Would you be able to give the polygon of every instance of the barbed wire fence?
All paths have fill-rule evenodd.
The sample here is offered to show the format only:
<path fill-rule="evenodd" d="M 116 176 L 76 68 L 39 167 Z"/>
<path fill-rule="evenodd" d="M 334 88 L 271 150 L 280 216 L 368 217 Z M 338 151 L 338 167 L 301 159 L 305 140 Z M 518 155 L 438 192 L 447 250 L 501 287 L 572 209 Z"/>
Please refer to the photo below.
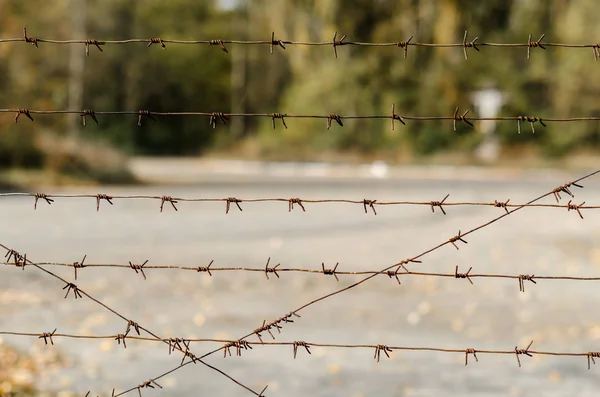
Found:
<path fill-rule="evenodd" d="M 347 40 L 347 35 L 338 36 L 337 30 L 331 40 L 318 42 L 284 40 L 275 38 L 275 32 L 271 32 L 270 40 L 224 40 L 220 39 L 188 40 L 166 39 L 155 37 L 144 39 L 100 40 L 94 39 L 81 39 L 59 40 L 28 36 L 27 28 L 23 28 L 23 37 L 0 39 L 0 43 L 9 43 L 22 42 L 31 44 L 38 49 L 39 44 L 64 45 L 84 45 L 86 56 L 90 56 L 90 47 L 94 47 L 103 52 L 103 46 L 145 44 L 148 48 L 154 44 L 159 45 L 162 49 L 166 49 L 166 44 L 183 45 L 204 45 L 217 46 L 225 53 L 229 52 L 226 45 L 237 45 L 268 46 L 271 55 L 276 47 L 285 50 L 287 46 L 303 46 L 332 47 L 334 56 L 338 58 L 338 48 L 343 46 L 372 47 L 384 48 L 389 47 L 402 49 L 404 58 L 408 57 L 408 47 L 437 48 L 462 48 L 465 60 L 468 59 L 468 49 L 472 49 L 478 52 L 484 47 L 499 48 L 525 48 L 527 59 L 530 59 L 532 49 L 536 48 L 542 50 L 549 48 L 584 49 L 592 49 L 594 60 L 597 61 L 600 57 L 600 42 L 583 44 L 549 42 L 543 42 L 546 34 L 541 34 L 538 40 L 533 40 L 533 35 L 529 34 L 528 38 L 519 43 L 507 43 L 479 42 L 479 36 L 468 41 L 468 31 L 465 31 L 461 42 L 449 43 L 431 43 L 417 42 L 412 35 L 406 40 L 391 42 L 363 42 Z"/>
<path fill-rule="evenodd" d="M 594 359 L 600 357 L 600 352 L 568 352 L 538 351 L 530 350 L 533 341 L 525 348 L 516 347 L 510 350 L 466 349 L 359 344 L 349 345 L 319 343 L 302 341 L 286 342 L 265 342 L 262 338 L 266 332 L 275 340 L 275 330 L 279 335 L 283 328 L 297 320 L 304 309 L 346 292 L 380 275 L 386 275 L 400 282 L 399 276 L 410 275 L 428 277 L 451 277 L 465 279 L 471 283 L 473 278 L 509 278 L 518 280 L 520 291 L 524 291 L 525 283 L 548 279 L 582 281 L 598 281 L 598 278 L 571 277 L 567 276 L 506 275 L 494 274 L 471 274 L 471 269 L 461 274 L 457 266 L 454 273 L 433 273 L 408 271 L 407 266 L 417 266 L 423 257 L 447 245 L 452 245 L 459 250 L 459 244 L 467 244 L 466 237 L 489 226 L 521 209 L 531 207 L 543 198 L 552 196 L 559 202 L 563 193 L 574 199 L 573 187 L 583 188 L 582 181 L 600 173 L 600 169 L 555 188 L 542 195 L 523 204 L 519 204 L 506 208 L 502 214 L 465 232 L 459 230 L 457 234 L 415 256 L 410 257 L 377 271 L 341 272 L 336 267 L 326 268 L 324 262 L 320 271 L 290 268 L 286 270 L 278 265 L 270 266 L 270 258 L 264 268 L 235 268 L 238 271 L 263 272 L 268 279 L 270 274 L 280 277 L 278 272 L 291 271 L 317 273 L 334 277 L 338 280 L 338 275 L 366 275 L 360 280 L 310 301 L 280 317 L 269 322 L 265 319 L 259 327 L 238 339 L 232 340 L 202 339 L 189 339 L 176 337 L 162 338 L 93 297 L 73 283 L 47 269 L 51 266 L 73 267 L 76 278 L 78 269 L 94 265 L 85 264 L 86 256 L 79 262 L 69 263 L 53 263 L 33 262 L 25 255 L 0 243 L 0 247 L 6 251 L 4 265 L 19 268 L 24 271 L 29 265 L 62 282 L 66 299 L 71 293 L 75 299 L 85 297 L 127 322 L 125 333 L 106 336 L 56 334 L 57 329 L 51 332 L 35 333 L 28 333 L 0 330 L 0 334 L 36 337 L 53 346 L 53 337 L 59 337 L 83 339 L 106 339 L 111 338 L 126 347 L 126 339 L 152 340 L 168 344 L 170 354 L 174 349 L 183 353 L 183 359 L 179 365 L 144 382 L 116 394 L 114 388 L 111 395 L 116 397 L 135 391 L 141 396 L 141 389 L 148 388 L 161 387 L 158 380 L 192 363 L 199 362 L 225 376 L 230 380 L 257 396 L 264 396 L 265 388 L 259 393 L 246 386 L 221 370 L 202 361 L 207 357 L 223 350 L 223 356 L 232 355 L 231 349 L 235 349 L 236 355 L 240 356 L 244 350 L 252 350 L 253 346 L 264 345 L 293 346 L 294 358 L 299 348 L 304 348 L 309 354 L 311 346 L 338 348 L 357 348 L 374 349 L 374 359 L 380 360 L 382 351 L 386 357 L 395 350 L 428 351 L 465 354 L 465 364 L 468 364 L 468 356 L 472 355 L 478 361 L 477 354 L 515 354 L 519 367 L 521 366 L 520 356 L 547 355 L 563 357 L 587 357 L 589 369 L 591 363 L 595 363 Z M 221 343 L 225 344 L 202 355 L 197 355 L 191 351 L 190 343 L 199 341 Z M 210 268 L 212 264 L 196 267 L 170 266 L 166 268 L 204 272 L 212 276 L 212 271 L 232 271 L 234 268 Z M 146 278 L 145 270 L 153 269 L 146 262 L 139 264 L 118 265 L 100 264 L 94 266 L 100 267 L 129 267 Z M 36 200 L 45 199 L 50 205 L 52 199 L 47 195 L 33 194 Z M 95 198 L 100 201 L 97 195 L 76 195 L 81 198 Z M 141 337 L 139 330 L 147 332 L 152 337 Z M 246 339 L 256 335 L 258 342 L 251 342 Z M 139 335 L 129 335 L 131 329 Z M 19 195 L 31 196 L 28 192 Z M 357 202 L 364 205 L 366 211 L 367 205 L 363 202 Z M 436 207 L 428 202 L 432 209 Z"/>

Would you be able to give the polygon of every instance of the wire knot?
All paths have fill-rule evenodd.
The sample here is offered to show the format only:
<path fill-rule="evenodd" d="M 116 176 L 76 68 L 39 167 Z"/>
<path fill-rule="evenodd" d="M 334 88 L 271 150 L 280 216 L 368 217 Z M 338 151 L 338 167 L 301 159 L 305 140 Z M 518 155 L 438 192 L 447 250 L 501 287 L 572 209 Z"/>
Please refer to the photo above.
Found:
<path fill-rule="evenodd" d="M 252 348 L 248 341 L 240 339 L 236 341 L 232 341 L 228 343 L 223 347 L 224 351 L 224 357 L 226 357 L 228 353 L 230 357 L 231 355 L 231 350 L 230 352 L 231 347 L 235 347 L 236 349 L 236 353 L 237 357 L 242 355 L 242 350 L 247 350 Z"/>
<path fill-rule="evenodd" d="M 230 197 L 226 199 L 226 214 L 229 212 L 231 203 L 235 203 L 235 204 L 241 212 L 242 211 L 243 211 L 239 203 L 240 203 L 243 201 L 234 197 Z"/>
<path fill-rule="evenodd" d="M 391 125 L 391 129 L 393 130 L 395 129 L 395 125 L 394 121 L 396 120 L 401 122 L 403 125 L 407 125 L 406 124 L 403 117 L 398 114 L 395 113 L 395 104 L 392 104 L 392 108 Z"/>
<path fill-rule="evenodd" d="M 541 43 L 542 39 L 546 36 L 543 33 L 537 41 L 532 41 L 532 36 L 533 35 L 529 34 L 527 46 L 527 57 L 528 61 L 530 58 L 530 52 L 531 48 L 540 48 L 544 50 L 547 48 Z"/>
<path fill-rule="evenodd" d="M 572 204 L 572 202 L 570 199 L 566 206 L 568 211 L 574 210 L 577 211 L 577 212 L 581 219 L 584 219 L 581 213 L 580 208 L 586 203 L 584 202 L 580 203 L 582 204 Z"/>
<path fill-rule="evenodd" d="M 340 116 L 336 114 L 331 114 L 327 116 L 327 129 L 330 129 L 332 122 L 332 121 L 336 121 L 340 126 L 343 126 L 343 124 Z"/>
<path fill-rule="evenodd" d="M 28 37 L 27 34 L 27 30 L 25 26 L 23 30 L 24 36 L 24 40 L 26 43 L 30 43 L 37 48 L 39 48 L 38 45 L 38 39 L 35 37 Z"/>
<path fill-rule="evenodd" d="M 460 279 L 467 279 L 473 286 L 473 283 L 470 277 L 470 274 L 469 274 L 472 269 L 472 267 L 470 267 L 466 273 L 459 273 L 458 270 L 458 264 L 455 269 L 455 278 Z"/>
<path fill-rule="evenodd" d="M 390 358 L 389 352 L 392 352 L 392 349 L 385 345 L 380 345 L 382 344 L 375 346 L 375 350 L 374 359 L 376 359 L 378 363 L 379 362 L 381 353 L 382 352 L 388 357 L 386 358 Z"/>
<path fill-rule="evenodd" d="M 156 381 L 151 379 L 137 386 L 139 397 L 143 397 L 141 395 L 141 389 L 144 388 L 155 388 L 155 386 L 161 389 L 162 389 L 162 386 L 157 383 L 156 382 Z"/>
<path fill-rule="evenodd" d="M 459 107 L 456 107 L 455 111 L 453 115 L 453 130 L 456 131 L 456 123 L 457 121 L 461 121 L 466 123 L 472 127 L 474 127 L 474 126 L 466 117 L 469 112 L 469 110 L 466 111 L 461 115 L 458 114 L 459 110 Z"/>
<path fill-rule="evenodd" d="M 376 204 L 377 200 L 373 200 L 365 199 L 363 201 L 364 210 L 366 215 L 368 213 L 367 206 L 371 208 L 375 216 L 376 215 L 377 215 L 374 205 Z"/>
<path fill-rule="evenodd" d="M 217 40 L 211 40 L 209 41 L 209 45 L 219 45 L 222 50 L 226 53 L 228 53 L 228 51 L 224 45 L 223 41 L 219 39 L 215 39 Z"/>
<path fill-rule="evenodd" d="M 310 350 L 310 345 L 306 344 L 308 343 L 304 341 L 294 341 L 293 344 L 293 351 L 294 359 L 296 358 L 298 347 L 304 347 L 306 351 L 309 355 L 312 354 Z"/>
<path fill-rule="evenodd" d="M 546 127 L 546 125 L 543 121 L 542 118 L 538 117 L 519 116 L 517 117 L 518 127 L 518 134 L 522 133 L 521 132 L 521 121 L 529 122 L 531 126 L 532 133 L 535 133 L 535 130 L 534 123 L 539 122 L 542 126 Z"/>
<path fill-rule="evenodd" d="M 211 260 L 208 266 L 204 267 L 205 266 L 200 266 L 196 269 L 198 273 L 199 272 L 207 272 L 212 278 L 212 272 L 211 274 L 210 268 L 214 261 L 215 260 Z"/>
<path fill-rule="evenodd" d="M 97 47 L 100 52 L 103 52 L 101 45 L 105 45 L 105 42 L 101 42 L 93 39 L 89 39 L 84 41 L 85 46 L 86 56 L 89 56 L 89 51 L 90 45 L 93 45 Z"/>
<path fill-rule="evenodd" d="M 500 202 L 496 200 L 494 202 L 494 206 L 496 207 L 505 209 L 506 213 L 508 214 L 510 213 L 507 208 L 508 202 L 509 204 L 510 199 L 508 199 L 508 200 L 504 202 Z"/>
<path fill-rule="evenodd" d="M 22 255 L 18 252 L 12 249 L 9 249 L 5 255 L 6 261 L 6 262 L 10 262 L 11 259 L 14 259 L 14 265 L 17 267 L 21 267 L 23 271 L 27 261 L 26 256 L 26 254 Z"/>
<path fill-rule="evenodd" d="M 594 55 L 594 60 L 597 61 L 600 56 L 600 43 L 595 43 L 592 48 Z"/>
<path fill-rule="evenodd" d="M 51 345 L 54 345 L 53 341 L 53 337 L 57 330 L 56 327 L 52 332 L 48 333 L 47 332 L 43 333 L 39 336 L 38 335 L 38 339 L 43 339 L 46 346 L 48 344 L 48 340 L 50 341 Z"/>
<path fill-rule="evenodd" d="M 270 258 L 271 257 L 269 257 L 266 264 L 264 272 L 267 279 L 269 279 L 268 273 L 272 273 L 276 275 L 277 278 L 281 278 L 280 277 L 277 272 L 277 267 L 281 266 L 280 265 L 280 263 L 279 263 L 273 267 L 269 268 Z"/>
<path fill-rule="evenodd" d="M 456 244 L 457 241 L 460 241 L 466 244 L 468 243 L 462 238 L 461 231 L 459 230 L 457 235 L 449 239 L 448 242 L 449 242 L 454 245 L 454 246 L 458 251 L 459 249 L 459 248 Z"/>
<path fill-rule="evenodd" d="M 147 46 L 148 47 L 149 47 L 153 44 L 160 44 L 160 45 L 164 50 L 166 47 L 166 46 L 161 38 L 155 37 L 157 38 L 150 38 L 149 42 Z"/>
<path fill-rule="evenodd" d="M 138 122 L 137 124 L 140 128 L 142 125 L 142 121 L 144 116 L 149 118 L 154 121 L 156 121 L 156 120 L 153 116 L 150 111 L 146 110 L 139 110 L 138 113 Z"/>
<path fill-rule="evenodd" d="M 569 188 L 572 186 L 578 187 L 579 188 L 583 188 L 583 186 L 579 184 L 572 182 L 571 182 L 553 189 L 552 192 L 558 204 L 561 198 L 560 194 L 561 192 L 565 193 L 574 199 L 574 195 Z"/>
<path fill-rule="evenodd" d="M 23 109 L 19 108 L 20 109 L 17 109 L 16 115 L 14 119 L 14 123 L 17 123 L 20 115 L 24 115 L 32 121 L 34 121 L 30 113 L 30 110 L 26 109 Z"/>
<path fill-rule="evenodd" d="M 72 265 L 74 269 L 74 277 L 76 281 L 78 276 L 77 269 L 79 268 L 83 268 L 85 267 L 84 262 L 87 256 L 85 254 L 81 262 L 74 262 Z"/>
<path fill-rule="evenodd" d="M 476 50 L 476 51 L 480 51 L 480 50 L 477 46 L 476 42 L 478 39 L 478 37 L 475 37 L 472 41 L 468 42 L 466 41 L 467 39 L 467 31 L 465 31 L 462 46 L 463 44 L 463 49 L 465 60 L 469 59 L 468 58 L 467 53 L 467 48 L 472 48 Z"/>
<path fill-rule="evenodd" d="M 177 207 L 174 205 L 178 202 L 173 197 L 169 196 L 162 196 L 161 199 L 160 212 L 162 213 L 163 211 L 163 207 L 165 202 L 169 202 L 175 210 L 176 211 L 178 211 Z"/>
<path fill-rule="evenodd" d="M 398 266 L 396 270 L 389 270 L 384 274 L 387 274 L 389 278 L 396 278 L 397 281 L 399 285 L 401 285 L 400 278 L 399 280 L 398 274 L 399 270 L 401 267 L 402 266 Z"/>
<path fill-rule="evenodd" d="M 476 350 L 472 348 L 467 348 L 465 351 L 465 366 L 469 365 L 468 364 L 468 358 L 469 354 L 472 354 L 477 362 L 478 362 L 478 359 L 476 355 Z"/>
<path fill-rule="evenodd" d="M 404 41 L 400 41 L 396 43 L 397 46 L 404 49 L 404 57 L 406 60 L 407 56 L 407 51 L 411 41 L 413 38 L 413 36 L 411 36 L 408 40 Z"/>
<path fill-rule="evenodd" d="M 80 298 L 82 298 L 82 296 L 80 291 L 76 285 L 72 283 L 68 283 L 61 289 L 65 290 L 66 288 L 66 293 L 64 298 L 66 298 L 71 291 L 72 291 L 75 298 L 75 299 Z"/>
<path fill-rule="evenodd" d="M 127 335 L 125 334 L 117 334 L 115 338 L 114 338 L 118 343 L 120 345 L 122 340 L 123 346 L 125 349 L 126 347 L 126 339 Z"/>
<path fill-rule="evenodd" d="M 596 364 L 594 358 L 600 358 L 600 352 L 588 352 L 587 354 L 588 366 L 588 370 L 590 370 L 591 366 L 590 367 L 590 362 L 595 365 Z"/>
<path fill-rule="evenodd" d="M 275 32 L 272 32 L 270 44 L 270 54 L 273 54 L 273 47 L 276 46 L 280 46 L 281 48 L 285 50 L 286 48 L 282 40 L 275 40 L 274 33 Z"/>
<path fill-rule="evenodd" d="M 114 198 L 105 194 L 97 194 L 96 196 L 97 208 L 97 212 L 99 211 L 100 203 L 101 200 L 105 200 L 111 205 L 113 205 L 112 199 Z"/>
<path fill-rule="evenodd" d="M 515 348 L 515 352 L 519 367 L 521 367 L 521 363 L 520 360 L 519 355 L 526 355 L 530 357 L 532 357 L 532 355 L 529 351 L 529 349 L 533 343 L 533 339 L 525 349 L 518 349 L 516 345 Z"/>
<path fill-rule="evenodd" d="M 333 269 L 327 269 L 324 267 L 324 263 L 322 261 L 322 273 L 325 275 L 333 275 L 339 283 L 339 279 L 336 273 L 337 268 L 339 264 L 339 262 L 337 263 Z"/>
<path fill-rule="evenodd" d="M 533 284 L 537 284 L 537 283 L 534 279 L 535 276 L 533 275 L 528 275 L 522 274 L 518 276 L 520 293 L 521 292 L 525 292 L 525 281 L 529 281 L 533 283 Z"/>
<path fill-rule="evenodd" d="M 302 209 L 304 213 L 305 211 L 305 207 L 304 207 L 301 199 L 299 198 L 291 198 L 288 200 L 289 206 L 289 211 L 287 212 L 291 212 L 294 207 L 294 204 L 298 204 Z"/>
<path fill-rule="evenodd" d="M 219 112 L 212 112 L 210 115 L 209 121 L 209 125 L 211 125 L 214 130 L 218 121 L 222 122 L 225 125 L 227 125 L 228 117 L 223 114 L 225 113 Z"/>
<path fill-rule="evenodd" d="M 271 115 L 272 119 L 272 125 L 274 130 L 275 128 L 275 119 L 281 119 L 283 124 L 286 129 L 288 128 L 285 121 L 284 117 L 288 116 L 287 115 L 287 114 L 278 113 L 274 113 Z"/>
<path fill-rule="evenodd" d="M 47 204 L 51 205 L 54 201 L 53 199 L 48 197 L 47 194 L 43 193 L 36 193 L 34 196 L 34 210 L 37 209 L 37 203 L 39 199 L 42 199 L 46 201 L 47 203 Z"/>
<path fill-rule="evenodd" d="M 147 260 L 142 264 L 133 264 L 130 260 L 129 263 L 131 269 L 133 269 L 138 275 L 138 271 L 141 273 L 144 279 L 145 280 L 146 280 L 146 276 L 143 269 L 146 264 L 147 264 L 148 260 Z"/>
<path fill-rule="evenodd" d="M 337 54 L 337 46 L 342 46 L 347 44 L 349 43 L 343 42 L 344 40 L 347 36 L 345 35 L 344 34 L 340 40 L 335 39 L 337 38 L 337 32 L 338 31 L 334 32 L 334 36 L 332 42 L 334 54 L 336 59 L 337 59 L 338 55 Z"/>
<path fill-rule="evenodd" d="M 133 328 L 139 337 L 140 334 L 140 327 L 138 323 L 133 321 L 134 320 L 128 320 L 128 322 L 126 328 L 125 335 L 128 335 L 132 327 Z"/>
<path fill-rule="evenodd" d="M 82 124 L 85 128 L 86 124 L 86 120 L 87 116 L 91 117 L 96 124 L 98 124 L 98 121 L 96 117 L 95 111 L 91 110 L 83 110 L 80 114 L 80 115 L 82 118 Z"/>
<path fill-rule="evenodd" d="M 447 194 L 442 201 L 431 201 L 430 204 L 432 212 L 433 213 L 435 212 L 434 208 L 437 207 L 439 207 L 443 214 L 446 215 L 446 213 L 444 209 L 443 210 L 443 205 L 445 201 L 449 196 L 449 194 Z"/>

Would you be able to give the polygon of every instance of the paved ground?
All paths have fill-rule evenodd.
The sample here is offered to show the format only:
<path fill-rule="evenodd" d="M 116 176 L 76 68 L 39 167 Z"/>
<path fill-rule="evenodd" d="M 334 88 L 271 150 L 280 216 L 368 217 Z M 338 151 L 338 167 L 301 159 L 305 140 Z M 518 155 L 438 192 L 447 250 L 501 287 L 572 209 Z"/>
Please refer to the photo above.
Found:
<path fill-rule="evenodd" d="M 283 266 L 317 268 L 339 262 L 341 270 L 380 269 L 415 254 L 500 214 L 501 208 L 449 207 L 445 216 L 426 207 L 377 207 L 378 215 L 364 214 L 362 206 L 346 204 L 306 204 L 307 213 L 287 211 L 287 203 L 248 204 L 225 215 L 224 204 L 180 203 L 178 213 L 169 208 L 159 214 L 159 202 L 118 200 L 95 213 L 95 200 L 59 199 L 50 207 L 41 202 L 34 213 L 32 199 L 4 198 L 0 200 L 0 242 L 25 253 L 29 260 L 75 262 L 87 253 L 89 263 L 141 263 L 201 266 L 214 259 L 214 266 L 264 266 L 267 257 Z M 540 281 L 521 294 L 516 280 L 476 279 L 472 286 L 466 280 L 403 277 L 402 284 L 383 276 L 305 310 L 302 318 L 286 326 L 276 340 L 490 349 L 523 347 L 534 338 L 534 349 L 579 352 L 600 350 L 600 321 L 596 315 L 600 291 L 595 282 Z M 600 367 L 588 371 L 586 358 L 522 357 L 523 367 L 519 369 L 514 356 L 481 355 L 464 368 L 464 354 L 393 352 L 390 359 L 373 360 L 373 350 L 312 349 L 312 356 L 300 351 L 295 361 L 290 347 L 254 348 L 240 357 L 212 356 L 208 361 L 259 391 L 268 382 L 268 396 L 456 396 L 597 395 Z M 263 274 L 213 274 L 162 270 L 148 271 L 146 281 L 129 269 L 81 269 L 78 286 L 161 336 L 236 338 L 312 299 L 350 283 L 356 278 L 284 273 L 267 281 Z M 600 276 L 600 212 L 586 211 L 582 221 L 573 211 L 531 208 L 522 210 L 469 237 L 459 251 L 447 246 L 425 257 L 424 263 L 410 269 L 453 272 L 457 263 L 464 270 L 513 274 Z M 194 186 L 165 186 L 101 189 L 108 194 L 152 194 L 191 197 L 257 197 L 264 196 L 398 200 L 440 200 L 449 192 L 451 200 L 507 200 L 524 202 L 579 175 L 558 173 L 461 180 L 431 177 L 423 182 L 415 178 L 345 179 L 263 176 L 199 178 Z M 3 341 L 36 354 L 59 354 L 63 364 L 46 367 L 36 383 L 42 390 L 102 393 L 132 387 L 179 364 L 180 355 L 168 355 L 167 347 L 157 343 L 128 341 L 126 351 L 114 341 L 57 340 L 52 348 L 36 338 L 3 337 Z M 58 332 L 103 335 L 124 332 L 124 322 L 87 299 L 63 299 L 62 285 L 35 268 L 0 267 L 0 331 Z M 226 379 L 198 364 L 178 371 L 161 380 L 162 390 L 144 389 L 143 396 L 250 395 Z M 598 205 L 600 177 L 584 182 L 585 189 L 577 191 L 576 200 Z M 199 355 L 215 345 L 195 344 L 192 350 Z M 73 271 L 52 269 L 71 281 Z"/>

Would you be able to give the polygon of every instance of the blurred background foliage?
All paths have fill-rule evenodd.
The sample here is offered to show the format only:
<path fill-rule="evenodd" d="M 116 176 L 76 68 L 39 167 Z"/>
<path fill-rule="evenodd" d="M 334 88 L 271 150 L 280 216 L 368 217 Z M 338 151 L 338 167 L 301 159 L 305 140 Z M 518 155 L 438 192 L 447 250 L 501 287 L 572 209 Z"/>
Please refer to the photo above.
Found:
<path fill-rule="evenodd" d="M 525 48 L 482 48 L 481 52 L 470 50 L 466 62 L 461 48 L 409 48 L 406 60 L 401 47 L 374 48 L 340 47 L 335 59 L 331 47 L 291 46 L 275 49 L 271 56 L 267 46 L 228 45 L 228 55 L 215 46 L 169 44 L 165 47 L 140 45 L 103 46 L 103 53 L 92 46 L 87 58 L 83 46 L 41 44 L 37 49 L 26 43 L 0 43 L 0 108 L 45 109 L 86 108 L 101 110 L 206 111 L 308 114 L 390 114 L 392 102 L 401 115 L 452 115 L 456 105 L 476 116 L 472 93 L 485 87 L 502 91 L 505 100 L 499 115 L 552 117 L 600 116 L 600 76 L 591 49 L 532 49 L 531 59 L 527 61 Z M 397 42 L 413 36 L 417 42 L 460 43 L 465 30 L 482 42 L 525 42 L 530 32 L 535 39 L 546 32 L 545 42 L 594 43 L 600 36 L 600 9 L 595 0 L 496 0 L 482 1 L 436 0 L 262 0 L 244 1 L 146 0 L 140 3 L 126 0 L 87 1 L 83 0 L 5 0 L 0 3 L 0 37 L 20 37 L 25 25 L 30 36 L 58 39 L 93 38 L 100 40 L 136 38 L 269 40 L 272 30 L 279 39 L 302 41 L 330 41 L 335 31 L 353 41 Z M 454 133 L 450 122 L 411 122 L 390 132 L 389 120 L 350 120 L 327 131 L 325 120 L 288 120 L 288 129 L 279 126 L 273 131 L 270 119 L 232 119 L 227 127 L 211 128 L 206 117 L 166 117 L 137 126 L 137 117 L 106 116 L 82 129 L 79 117 L 36 117 L 35 124 L 22 117 L 17 125 L 7 114 L 0 116 L 0 166 L 52 167 L 65 172 L 91 172 L 90 160 L 79 152 L 101 148 L 94 162 L 121 158 L 109 148 L 116 147 L 122 153 L 140 155 L 200 155 L 209 153 L 268 159 L 336 159 L 348 154 L 362 158 L 377 157 L 400 162 L 446 151 L 468 157 L 482 140 L 482 134 L 461 123 Z M 515 148 L 527 147 L 544 157 L 597 149 L 600 143 L 598 122 L 552 123 L 532 135 L 526 122 L 519 136 L 514 122 L 497 123 L 496 132 L 504 154 L 516 153 Z M 119 179 L 106 167 L 102 167 L 107 180 Z"/>

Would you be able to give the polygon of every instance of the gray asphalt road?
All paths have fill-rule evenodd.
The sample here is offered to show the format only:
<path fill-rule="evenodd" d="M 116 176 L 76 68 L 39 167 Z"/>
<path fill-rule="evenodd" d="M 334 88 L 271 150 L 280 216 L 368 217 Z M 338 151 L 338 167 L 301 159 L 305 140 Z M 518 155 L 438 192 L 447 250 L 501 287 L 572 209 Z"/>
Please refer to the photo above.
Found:
<path fill-rule="evenodd" d="M 75 262 L 87 253 L 87 263 L 140 263 L 203 266 L 214 260 L 214 266 L 263 267 L 267 258 L 283 266 L 319 269 L 322 261 L 331 268 L 338 261 L 340 270 L 377 270 L 418 253 L 502 213 L 502 208 L 448 207 L 446 216 L 427 207 L 377 207 L 378 215 L 365 214 L 360 204 L 306 204 L 306 212 L 295 210 L 288 214 L 287 203 L 245 204 L 243 213 L 234 208 L 225 216 L 223 203 L 178 203 L 178 213 L 169 207 L 159 214 L 157 201 L 118 200 L 95 213 L 95 200 L 60 199 L 50 206 L 41 202 L 34 213 L 32 198 L 2 198 L 0 202 L 0 241 L 37 261 Z M 276 340 L 486 349 L 524 348 L 532 338 L 536 350 L 579 352 L 600 350 L 600 319 L 596 316 L 600 291 L 596 282 L 539 281 L 520 293 L 517 280 L 476 279 L 473 286 L 464 280 L 403 276 L 402 285 L 383 275 L 349 291 L 306 309 L 299 320 L 285 326 Z M 311 356 L 301 350 L 294 361 L 291 347 L 256 347 L 237 358 L 214 354 L 207 361 L 258 391 L 269 383 L 268 396 L 519 396 L 597 396 L 600 367 L 588 371 L 586 357 L 522 357 L 523 368 L 518 368 L 515 356 L 480 355 L 464 367 L 464 354 L 394 351 L 389 359 L 373 360 L 373 350 L 313 348 Z M 77 286 L 163 337 L 237 338 L 260 326 L 264 319 L 272 320 L 321 295 L 350 284 L 355 278 L 283 273 L 268 280 L 260 273 L 203 273 L 162 270 L 146 271 L 147 281 L 130 269 L 80 269 Z M 457 264 L 463 271 L 545 275 L 600 276 L 600 212 L 584 211 L 585 221 L 567 210 L 526 208 L 468 237 L 458 252 L 451 245 L 426 256 L 422 264 L 409 266 L 413 270 L 453 272 Z M 151 194 L 190 197 L 286 197 L 440 201 L 448 192 L 452 201 L 487 201 L 511 199 L 511 203 L 525 202 L 575 177 L 549 174 L 546 179 L 476 180 L 347 179 L 340 182 L 332 179 L 215 178 L 190 186 L 117 187 L 101 189 L 108 194 Z M 126 350 L 115 341 L 55 339 L 55 346 L 45 346 L 41 339 L 3 336 L 4 342 L 38 355 L 59 354 L 62 364 L 46 366 L 36 382 L 40 390 L 107 395 L 113 387 L 119 391 L 135 386 L 179 364 L 182 355 L 169 355 L 166 344 L 128 340 Z M 63 299 L 62 284 L 33 267 L 0 266 L 0 331 L 46 332 L 56 328 L 63 333 L 102 335 L 122 333 L 126 327 L 122 320 L 87 299 Z M 250 395 L 220 375 L 197 363 L 160 379 L 163 390 L 143 389 L 143 396 Z M 584 190 L 576 190 L 576 203 L 599 204 L 600 178 L 586 180 Z M 196 355 L 218 346 L 207 342 L 192 345 Z M 74 277 L 71 269 L 51 268 L 69 281 Z"/>

